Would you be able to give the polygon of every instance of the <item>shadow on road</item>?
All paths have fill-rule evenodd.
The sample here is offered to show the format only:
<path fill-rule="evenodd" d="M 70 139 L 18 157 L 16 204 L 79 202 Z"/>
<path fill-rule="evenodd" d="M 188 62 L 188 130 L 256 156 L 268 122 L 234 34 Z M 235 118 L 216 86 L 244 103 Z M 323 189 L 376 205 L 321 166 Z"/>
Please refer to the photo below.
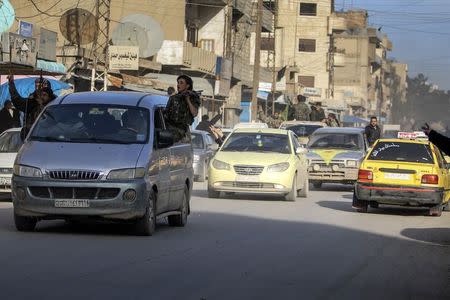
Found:
<path fill-rule="evenodd" d="M 335 184 L 323 184 L 321 188 L 311 188 L 312 190 L 316 191 L 320 191 L 339 192 L 352 192 L 354 188 L 353 185 Z"/>
<path fill-rule="evenodd" d="M 407 228 L 401 231 L 401 235 L 402 235 L 411 239 L 437 244 L 445 246 L 450 246 L 450 228 Z"/>
<path fill-rule="evenodd" d="M 425 208 L 411 208 L 392 206 L 381 206 L 378 208 L 369 208 L 369 214 L 393 215 L 410 216 L 421 216 L 428 215 L 428 210 Z M 323 201 L 318 201 L 317 204 L 322 207 L 347 212 L 356 212 L 356 210 L 352 208 L 352 204 L 351 201 L 337 201 L 325 200 Z"/>

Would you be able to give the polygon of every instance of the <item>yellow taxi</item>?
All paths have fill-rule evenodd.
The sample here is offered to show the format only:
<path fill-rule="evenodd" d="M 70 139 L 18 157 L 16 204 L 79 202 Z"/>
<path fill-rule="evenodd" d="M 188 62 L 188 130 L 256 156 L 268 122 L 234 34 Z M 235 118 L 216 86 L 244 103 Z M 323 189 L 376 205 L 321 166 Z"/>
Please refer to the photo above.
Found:
<path fill-rule="evenodd" d="M 381 204 L 429 208 L 429 214 L 433 216 L 440 216 L 443 209 L 448 210 L 450 193 L 450 175 L 448 167 L 443 155 L 439 149 L 427 140 L 417 138 L 417 133 L 400 133 L 398 139 L 381 139 L 376 142 L 367 154 L 360 167 L 353 197 L 353 206 L 359 212 L 367 212 L 368 206 L 376 208 Z"/>
<path fill-rule="evenodd" d="M 292 131 L 277 129 L 251 128 L 242 128 L 233 131 L 210 162 L 208 178 L 208 197 L 213 198 L 218 198 L 222 192 L 283 195 L 289 201 L 294 201 L 297 197 L 307 197 L 309 188 L 307 168 L 306 149 L 300 146 L 296 136 Z"/>

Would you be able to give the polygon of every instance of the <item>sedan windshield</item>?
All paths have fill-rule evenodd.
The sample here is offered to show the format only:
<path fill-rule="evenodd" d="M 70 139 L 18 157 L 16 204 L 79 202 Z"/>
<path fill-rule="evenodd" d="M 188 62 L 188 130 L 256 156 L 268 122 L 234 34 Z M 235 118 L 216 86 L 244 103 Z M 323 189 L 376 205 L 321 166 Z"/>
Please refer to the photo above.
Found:
<path fill-rule="evenodd" d="M 349 150 L 362 151 L 364 148 L 364 143 L 361 135 L 357 134 L 343 133 L 320 133 L 318 134 L 313 134 L 308 144 L 308 148 L 315 149 L 345 149 Z"/>
<path fill-rule="evenodd" d="M 224 146 L 223 145 L 222 151 L 228 152 L 228 151 L 251 152 L 271 152 L 287 154 L 291 153 L 288 135 L 275 134 L 253 133 L 233 133 L 228 139 Z"/>
<path fill-rule="evenodd" d="M 0 136 L 0 153 L 13 153 L 18 152 L 22 144 L 22 141 L 20 137 L 20 131 L 8 131 L 10 132 L 6 132 L 1 135 Z"/>
<path fill-rule="evenodd" d="M 49 142 L 97 143 L 118 144 L 140 144 L 144 143 L 148 140 L 149 130 L 149 113 L 147 109 L 127 106 L 88 104 L 72 104 L 68 105 L 49 106 L 42 114 L 32 132 L 30 139 L 35 140 Z"/>
<path fill-rule="evenodd" d="M 320 128 L 322 128 L 322 126 L 318 125 L 296 125 L 292 126 L 289 126 L 285 129 L 293 131 L 298 137 L 306 137 L 310 136 L 313 132 Z"/>

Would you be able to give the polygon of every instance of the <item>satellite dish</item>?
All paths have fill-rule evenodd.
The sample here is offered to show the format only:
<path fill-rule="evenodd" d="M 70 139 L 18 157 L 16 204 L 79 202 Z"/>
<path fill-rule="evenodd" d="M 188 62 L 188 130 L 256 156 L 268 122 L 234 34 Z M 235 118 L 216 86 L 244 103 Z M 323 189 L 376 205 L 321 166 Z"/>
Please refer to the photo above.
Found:
<path fill-rule="evenodd" d="M 15 12 L 13 7 L 9 1 L 7 0 L 2 0 L 4 1 L 0 1 L 0 33 L 5 32 L 9 30 L 13 24 L 15 19 Z"/>
<path fill-rule="evenodd" d="M 164 40 L 164 32 L 159 23 L 150 16 L 139 14 L 134 14 L 124 17 L 121 21 L 120 25 L 116 27 L 116 28 L 112 34 L 112 41 L 114 45 L 123 46 L 138 46 L 140 57 L 147 58 L 156 54 L 160 49 Z"/>
<path fill-rule="evenodd" d="M 96 18 L 93 14 L 86 10 L 79 8 L 67 10 L 61 17 L 60 20 L 60 30 L 64 37 L 70 42 L 77 45 L 83 45 L 88 44 L 93 42 L 97 31 L 99 26 Z"/>

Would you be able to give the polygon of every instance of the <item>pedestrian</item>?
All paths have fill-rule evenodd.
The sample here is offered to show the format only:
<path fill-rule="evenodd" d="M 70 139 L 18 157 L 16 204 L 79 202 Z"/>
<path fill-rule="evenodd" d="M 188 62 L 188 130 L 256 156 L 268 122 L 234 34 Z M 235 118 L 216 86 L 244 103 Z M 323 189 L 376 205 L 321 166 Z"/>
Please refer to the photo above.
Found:
<path fill-rule="evenodd" d="M 33 92 L 26 98 L 21 97 L 16 88 L 14 81 L 14 75 L 8 75 L 9 90 L 12 102 L 15 108 L 24 113 L 24 125 L 21 131 L 21 137 L 23 141 L 28 134 L 32 126 L 39 115 L 46 106 L 46 105 L 52 101 L 56 98 L 51 87 L 51 83 L 47 79 L 40 77 L 35 80 L 35 91 Z"/>
<path fill-rule="evenodd" d="M 171 96 L 175 94 L 175 88 L 171 86 L 167 89 L 167 92 L 168 96 Z"/>
<path fill-rule="evenodd" d="M 177 87 L 178 93 L 170 96 L 164 113 L 168 129 L 172 131 L 175 142 L 187 143 L 191 142 L 190 126 L 194 122 L 194 118 L 198 115 L 198 109 L 200 105 L 200 97 L 193 89 L 193 80 L 188 75 L 182 75 L 177 78 Z"/>
<path fill-rule="evenodd" d="M 296 103 L 292 105 L 293 113 L 293 119 L 297 120 L 298 121 L 309 121 L 310 119 L 311 110 L 306 103 L 306 97 L 302 95 L 298 95 L 297 97 L 297 101 Z"/>
<path fill-rule="evenodd" d="M 206 114 L 202 116 L 202 118 L 201 122 L 197 125 L 196 130 L 204 131 L 209 133 L 213 136 L 213 132 L 211 130 L 211 126 L 213 126 L 222 118 L 222 114 L 220 113 L 219 113 L 210 120 L 209 121 L 209 116 Z"/>
<path fill-rule="evenodd" d="M 326 118 L 326 123 L 328 127 L 340 127 L 340 124 L 336 117 L 337 116 L 333 113 L 329 113 L 328 116 L 327 120 Z"/>
<path fill-rule="evenodd" d="M 6 102 L 5 100 L 4 106 L 2 110 L 0 110 L 0 133 L 1 133 L 8 129 L 21 127 L 20 114 L 18 110 L 14 108 L 11 101 L 7 100 Z"/>
<path fill-rule="evenodd" d="M 377 117 L 373 116 L 370 119 L 370 124 L 365 127 L 365 132 L 370 148 L 381 136 L 381 130 L 378 124 L 378 122 Z"/>
<path fill-rule="evenodd" d="M 322 107 L 321 106 L 321 102 L 316 102 L 311 107 L 310 120 L 312 121 L 321 122 L 325 119 L 326 119 L 325 113 Z"/>
<path fill-rule="evenodd" d="M 437 146 L 438 148 L 448 156 L 450 156 L 450 138 L 443 135 L 434 130 L 430 129 L 429 125 L 426 123 L 422 128 L 423 132 L 428 136 L 430 142 Z"/>

